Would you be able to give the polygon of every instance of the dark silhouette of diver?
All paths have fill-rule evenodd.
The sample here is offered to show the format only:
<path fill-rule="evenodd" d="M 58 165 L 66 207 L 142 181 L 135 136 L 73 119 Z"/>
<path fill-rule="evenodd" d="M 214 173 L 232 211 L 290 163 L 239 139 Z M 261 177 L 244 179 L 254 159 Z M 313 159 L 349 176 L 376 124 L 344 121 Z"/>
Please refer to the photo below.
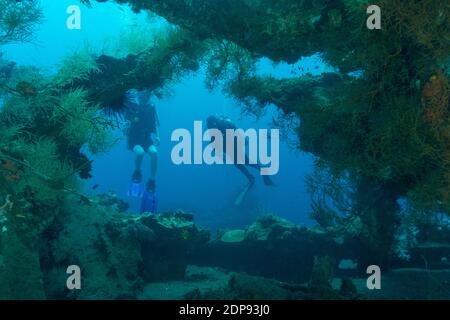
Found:
<path fill-rule="evenodd" d="M 247 166 L 259 170 L 261 169 L 261 165 L 258 163 L 254 164 L 250 163 L 248 156 L 245 153 L 245 164 L 238 164 L 237 161 L 238 150 L 237 137 L 235 137 L 234 146 L 234 166 L 241 172 L 245 175 L 248 181 L 248 188 L 254 185 L 255 181 L 255 177 L 251 174 L 247 168 Z M 207 118 L 207 125 L 208 129 L 217 129 L 221 132 L 223 137 L 223 141 L 225 141 L 226 133 L 226 129 L 238 129 L 229 118 L 224 116 L 220 116 L 212 115 Z M 274 186 L 274 184 L 268 175 L 262 175 L 265 185 Z M 224 143 L 224 156 L 228 155 L 226 148 L 226 143 Z"/>
<path fill-rule="evenodd" d="M 147 91 L 139 91 L 141 92 L 129 93 L 125 103 L 127 107 L 125 115 L 128 125 L 126 132 L 128 149 L 134 152 L 135 156 L 135 169 L 132 176 L 128 194 L 135 197 L 142 197 L 141 212 L 156 212 L 156 177 L 158 148 L 160 140 L 159 135 L 159 121 L 155 106 L 150 101 L 151 92 Z M 150 177 L 144 189 L 141 167 L 145 153 L 150 156 L 151 164 Z"/>

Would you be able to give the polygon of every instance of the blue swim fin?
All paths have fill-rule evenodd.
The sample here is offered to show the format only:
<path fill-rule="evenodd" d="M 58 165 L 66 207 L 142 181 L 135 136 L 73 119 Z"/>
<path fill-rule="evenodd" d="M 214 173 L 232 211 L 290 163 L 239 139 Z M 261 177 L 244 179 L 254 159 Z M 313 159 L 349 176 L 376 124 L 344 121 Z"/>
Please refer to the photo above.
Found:
<path fill-rule="evenodd" d="M 144 192 L 141 203 L 141 208 L 140 213 L 151 213 L 156 214 L 157 210 L 157 196 L 156 192 L 152 192 L 144 191 Z"/>
<path fill-rule="evenodd" d="M 127 196 L 141 198 L 143 197 L 145 191 L 144 184 L 143 182 L 138 182 L 130 181 L 127 193 Z"/>

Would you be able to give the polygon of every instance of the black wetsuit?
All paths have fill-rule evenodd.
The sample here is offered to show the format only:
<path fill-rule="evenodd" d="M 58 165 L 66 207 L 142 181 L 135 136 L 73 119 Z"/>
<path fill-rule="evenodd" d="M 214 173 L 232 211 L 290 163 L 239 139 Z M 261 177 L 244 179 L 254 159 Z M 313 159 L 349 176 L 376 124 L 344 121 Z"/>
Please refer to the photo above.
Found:
<path fill-rule="evenodd" d="M 151 135 L 157 133 L 156 127 L 158 126 L 159 122 L 155 106 L 149 103 L 144 105 L 133 103 L 135 102 L 129 102 L 129 106 L 128 111 L 126 117 L 130 124 L 127 131 L 128 147 L 131 151 L 136 145 L 140 145 L 146 152 L 150 146 L 155 144 Z"/>
<path fill-rule="evenodd" d="M 261 169 L 261 165 L 257 163 L 252 163 L 251 164 L 246 152 L 245 155 L 245 160 L 244 164 L 238 164 L 238 138 L 234 136 L 234 158 L 233 160 L 234 166 L 246 176 L 250 184 L 253 184 L 255 181 L 255 177 L 247 170 L 246 166 L 259 170 Z M 209 129 L 218 129 L 222 133 L 224 144 L 224 157 L 229 156 L 227 152 L 226 145 L 226 129 L 236 129 L 236 127 L 231 121 L 231 120 L 225 117 L 215 117 L 215 121 L 214 128 Z M 262 176 L 263 180 L 266 185 L 272 186 L 274 185 L 271 179 L 267 176 Z M 245 152 L 245 149 L 240 151 Z"/>
<path fill-rule="evenodd" d="M 234 136 L 234 157 L 233 162 L 236 168 L 238 169 L 246 176 L 250 183 L 253 183 L 255 179 L 253 175 L 247 170 L 246 166 L 249 166 L 255 169 L 259 169 L 262 167 L 258 164 L 251 164 L 246 153 L 245 156 L 245 164 L 238 164 L 238 138 Z M 225 117 L 216 118 L 215 129 L 218 129 L 222 133 L 223 137 L 224 145 L 223 144 L 224 152 L 224 157 L 229 156 L 226 149 L 226 130 L 231 129 L 235 130 L 236 126 L 229 119 Z M 241 150 L 244 151 L 246 150 Z"/>

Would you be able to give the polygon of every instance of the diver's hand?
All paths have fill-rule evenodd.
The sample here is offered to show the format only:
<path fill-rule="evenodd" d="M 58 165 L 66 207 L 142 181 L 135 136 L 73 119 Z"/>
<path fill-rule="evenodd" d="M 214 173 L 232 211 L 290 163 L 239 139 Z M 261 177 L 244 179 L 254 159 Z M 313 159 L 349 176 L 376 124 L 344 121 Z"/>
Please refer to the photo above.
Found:
<path fill-rule="evenodd" d="M 160 144 L 160 137 L 159 136 L 155 136 L 154 139 L 154 144 L 155 146 L 159 146 Z"/>

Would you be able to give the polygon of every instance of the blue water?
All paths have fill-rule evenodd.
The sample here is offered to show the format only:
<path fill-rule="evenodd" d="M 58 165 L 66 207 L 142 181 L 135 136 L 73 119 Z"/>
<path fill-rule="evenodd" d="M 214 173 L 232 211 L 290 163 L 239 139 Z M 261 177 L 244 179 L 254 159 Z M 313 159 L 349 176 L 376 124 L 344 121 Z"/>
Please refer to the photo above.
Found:
<path fill-rule="evenodd" d="M 256 186 L 251 191 L 242 205 L 238 209 L 233 205 L 234 199 L 246 182 L 245 177 L 232 166 L 221 165 L 211 166 L 201 165 L 177 166 L 172 163 L 170 156 L 171 150 L 175 144 L 169 140 L 173 130 L 179 128 L 191 129 L 195 120 L 205 120 L 208 115 L 219 113 L 227 115 L 241 128 L 273 128 L 272 119 L 277 117 L 278 111 L 273 107 L 269 107 L 261 118 L 242 114 L 242 106 L 227 98 L 220 92 L 210 92 L 205 88 L 203 71 L 185 78 L 171 88 L 171 97 L 153 101 L 156 105 L 161 124 L 161 140 L 157 178 L 159 198 L 159 211 L 170 211 L 178 209 L 194 213 L 197 223 L 201 226 L 212 228 L 239 228 L 249 224 L 259 215 L 271 213 L 281 216 L 297 223 L 309 224 L 308 213 L 310 209 L 309 196 L 306 192 L 304 178 L 312 169 L 313 157 L 293 149 L 286 140 L 282 140 L 280 146 L 280 171 L 273 179 L 277 187 L 269 188 L 263 185 L 258 177 Z M 93 4 L 93 8 L 82 7 L 82 30 L 68 30 L 65 25 L 67 16 L 66 9 L 74 1 L 63 0 L 53 1 L 47 0 L 42 2 L 45 8 L 44 14 L 46 19 L 36 34 L 36 39 L 31 44 L 11 45 L 7 47 L 7 57 L 17 63 L 35 65 L 51 73 L 55 71 L 61 59 L 73 50 L 82 48 L 86 43 L 95 47 L 101 47 L 105 39 L 115 39 L 122 29 L 130 26 L 130 19 L 137 21 L 145 19 L 142 15 L 135 17 L 129 9 L 113 4 Z M 134 165 L 133 154 L 127 149 L 124 138 L 108 153 L 94 157 L 93 178 L 85 183 L 85 193 L 99 193 L 112 191 L 130 203 L 131 207 L 130 211 L 138 211 L 139 205 L 138 200 L 126 198 L 126 190 Z M 316 55 L 302 60 L 294 66 L 284 65 L 273 66 L 270 61 L 264 60 L 260 62 L 258 72 L 283 77 L 289 77 L 301 67 L 307 72 L 316 74 L 324 71 L 328 68 L 321 63 L 320 56 Z M 144 178 L 149 176 L 149 158 L 144 159 Z M 97 184 L 98 188 L 93 191 L 92 186 Z"/>

